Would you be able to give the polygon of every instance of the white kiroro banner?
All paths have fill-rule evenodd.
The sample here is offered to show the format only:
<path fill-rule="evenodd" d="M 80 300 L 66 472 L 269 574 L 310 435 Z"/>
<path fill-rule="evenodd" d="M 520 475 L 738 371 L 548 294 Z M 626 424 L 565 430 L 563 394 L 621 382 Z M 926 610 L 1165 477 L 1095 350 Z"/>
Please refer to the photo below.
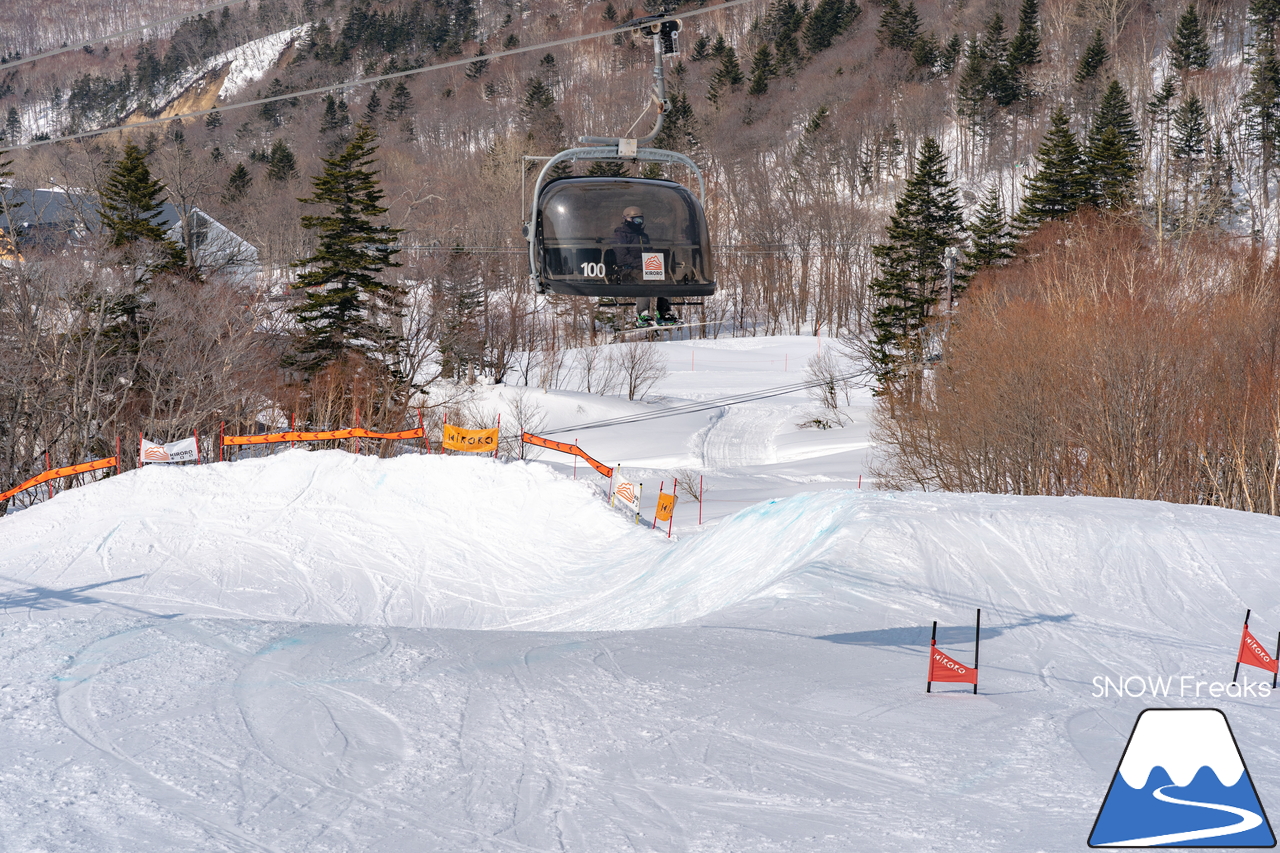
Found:
<path fill-rule="evenodd" d="M 198 452 L 195 436 L 175 442 L 160 444 L 141 439 L 140 450 L 140 460 L 144 463 L 162 463 L 198 461 Z"/>

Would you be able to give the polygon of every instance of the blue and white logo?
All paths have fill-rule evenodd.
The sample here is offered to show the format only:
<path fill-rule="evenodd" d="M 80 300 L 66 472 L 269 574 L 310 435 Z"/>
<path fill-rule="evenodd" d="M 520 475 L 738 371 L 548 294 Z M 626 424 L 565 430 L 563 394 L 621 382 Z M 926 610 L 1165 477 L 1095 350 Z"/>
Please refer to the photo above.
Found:
<path fill-rule="evenodd" d="M 1139 716 L 1088 841 L 1090 847 L 1174 847 L 1271 848 L 1277 843 L 1224 713 L 1216 709 L 1146 709 Z"/>

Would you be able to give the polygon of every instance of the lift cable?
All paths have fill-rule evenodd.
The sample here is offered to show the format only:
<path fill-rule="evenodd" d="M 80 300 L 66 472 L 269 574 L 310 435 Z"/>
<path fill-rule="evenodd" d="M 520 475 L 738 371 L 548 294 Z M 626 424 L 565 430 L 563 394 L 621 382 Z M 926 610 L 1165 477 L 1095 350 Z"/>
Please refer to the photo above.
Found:
<path fill-rule="evenodd" d="M 417 68 L 357 79 L 290 93 L 136 122 L 125 125 L 118 125 L 11 146 L 7 150 L 30 149 L 59 142 L 72 141 L 124 130 L 128 130 L 166 123 L 185 118 L 194 118 L 217 112 L 223 112 L 319 94 L 326 94 L 362 85 L 409 76 L 426 72 L 468 65 L 481 60 L 488 61 L 513 55 L 552 48 L 612 35 L 646 26 L 650 21 L 632 26 L 625 24 L 611 30 L 568 37 L 535 45 L 499 51 L 481 56 L 475 56 Z M 723 3 L 669 16 L 682 19 L 722 10 L 758 0 L 729 0 Z"/>
<path fill-rule="evenodd" d="M 643 413 L 543 431 L 544 435 L 555 434 L 636 423 L 657 419 L 695 413 L 788 394 L 833 382 L 841 382 L 859 378 L 861 374 L 855 372 L 752 392 L 747 392 L 711 400 L 695 401 L 653 412 Z"/>

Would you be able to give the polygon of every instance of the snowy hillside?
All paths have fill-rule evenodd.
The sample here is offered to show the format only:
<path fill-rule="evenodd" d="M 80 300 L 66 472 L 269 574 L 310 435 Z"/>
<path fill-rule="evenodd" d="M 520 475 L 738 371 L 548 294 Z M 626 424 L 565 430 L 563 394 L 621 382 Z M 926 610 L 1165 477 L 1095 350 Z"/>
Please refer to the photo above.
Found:
<path fill-rule="evenodd" d="M 711 481 L 700 528 L 696 503 L 682 497 L 673 538 L 634 524 L 603 501 L 600 477 L 549 458 L 530 462 L 414 455 L 385 460 L 327 451 L 176 469 L 155 466 L 70 492 L 0 521 L 0 573 L 5 583 L 0 649 L 0 832 L 9 850 L 460 851 L 1083 851 L 1088 833 L 1142 707 L 1222 707 L 1265 805 L 1280 803 L 1280 754 L 1272 739 L 1277 698 L 1179 695 L 1180 681 L 1228 682 L 1245 607 L 1260 639 L 1280 630 L 1280 592 L 1274 583 L 1280 519 L 1207 508 L 1110 500 L 881 493 L 854 486 L 865 461 L 865 399 L 848 412 L 856 425 L 824 432 L 794 428 L 812 408 L 801 393 L 711 412 L 582 433 L 581 445 L 655 483 L 681 465 Z M 814 345 L 808 338 L 661 345 L 671 369 L 660 403 L 629 403 L 567 392 L 542 395 L 549 428 L 597 418 L 591 407 L 636 411 L 773 384 Z M 939 619 L 939 646 L 963 662 L 972 661 L 974 608 L 983 612 L 980 696 L 952 684 L 924 690 L 930 622 Z M 1095 678 L 1174 678 L 1167 697 L 1100 695 Z"/>

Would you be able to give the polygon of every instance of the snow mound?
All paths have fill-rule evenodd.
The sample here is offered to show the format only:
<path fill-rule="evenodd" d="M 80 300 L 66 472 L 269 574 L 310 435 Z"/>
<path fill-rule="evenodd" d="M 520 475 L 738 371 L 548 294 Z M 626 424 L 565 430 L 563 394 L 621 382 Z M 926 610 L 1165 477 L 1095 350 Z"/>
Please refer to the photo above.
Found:
<path fill-rule="evenodd" d="M 157 615 L 207 615 L 333 623 L 469 629 L 614 630 L 677 625 L 762 598 L 871 601 L 897 608 L 917 604 L 963 608 L 976 601 L 1001 602 L 1006 620 L 1077 611 L 1086 601 L 1092 614 L 1110 620 L 1159 617 L 1174 625 L 1191 611 L 1218 619 L 1247 599 L 1255 609 L 1278 605 L 1266 558 L 1280 547 L 1280 519 L 1207 508 L 1112 500 L 825 491 L 760 503 L 679 542 L 635 524 L 605 504 L 600 486 L 567 478 L 538 463 L 499 463 L 487 458 L 408 455 L 384 460 L 336 451 L 289 451 L 273 457 L 194 467 L 152 466 L 70 492 L 0 522 L 0 577 L 28 588 L 8 604 L 39 610 L 102 603 Z M 1181 580 L 1175 588 L 1150 583 L 1175 571 Z"/>

